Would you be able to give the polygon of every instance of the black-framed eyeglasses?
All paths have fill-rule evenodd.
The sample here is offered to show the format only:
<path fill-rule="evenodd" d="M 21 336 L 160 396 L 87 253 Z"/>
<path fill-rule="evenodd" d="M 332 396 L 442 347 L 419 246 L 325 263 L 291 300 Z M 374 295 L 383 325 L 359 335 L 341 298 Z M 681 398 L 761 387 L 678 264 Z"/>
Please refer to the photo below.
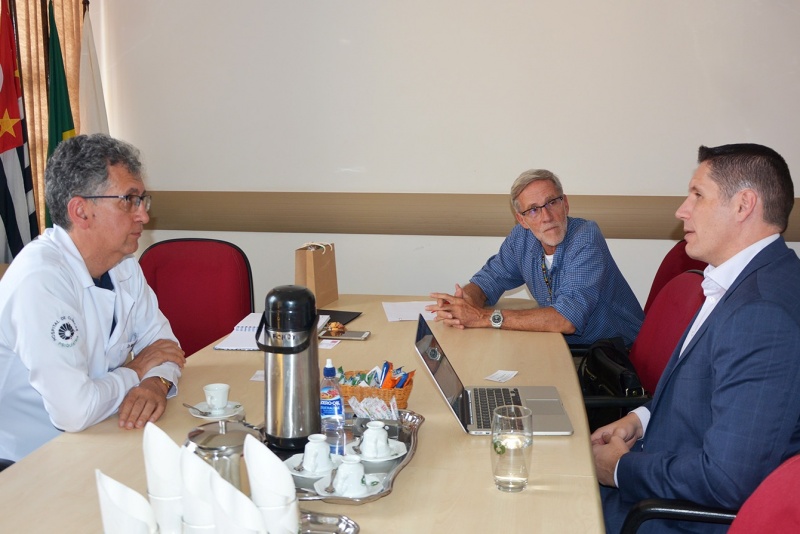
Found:
<path fill-rule="evenodd" d="M 524 211 L 519 213 L 523 216 L 528 218 L 534 219 L 540 216 L 543 209 L 548 209 L 546 210 L 551 211 L 561 205 L 565 196 L 561 195 L 550 200 L 539 206 L 533 206 Z"/>
<path fill-rule="evenodd" d="M 127 195 L 105 195 L 81 196 L 81 198 L 88 199 L 101 199 L 105 198 L 112 199 L 118 199 L 123 201 L 123 206 L 125 210 L 131 212 L 137 209 L 142 205 L 147 213 L 151 206 L 151 195 L 141 195 L 129 194 Z"/>

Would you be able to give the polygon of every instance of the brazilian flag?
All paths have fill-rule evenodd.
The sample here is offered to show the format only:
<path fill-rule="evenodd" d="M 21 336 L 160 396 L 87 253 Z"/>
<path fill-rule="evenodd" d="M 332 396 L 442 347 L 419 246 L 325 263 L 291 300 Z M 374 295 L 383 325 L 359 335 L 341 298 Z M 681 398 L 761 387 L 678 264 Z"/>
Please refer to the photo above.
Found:
<path fill-rule="evenodd" d="M 49 110 L 48 133 L 48 159 L 57 146 L 61 141 L 75 136 L 75 128 L 70 103 L 65 70 L 63 61 L 58 33 L 53 12 L 53 1 L 49 1 L 49 24 L 50 28 L 49 49 L 49 82 L 48 105 Z M 49 209 L 46 208 L 45 217 L 46 227 L 52 227 Z"/>

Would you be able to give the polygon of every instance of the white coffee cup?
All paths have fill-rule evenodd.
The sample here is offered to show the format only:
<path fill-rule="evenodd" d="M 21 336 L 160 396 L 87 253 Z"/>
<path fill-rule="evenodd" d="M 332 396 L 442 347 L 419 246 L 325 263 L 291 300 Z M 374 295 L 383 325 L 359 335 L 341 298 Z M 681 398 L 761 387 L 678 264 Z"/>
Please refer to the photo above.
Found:
<path fill-rule="evenodd" d="M 362 441 L 359 447 L 363 456 L 368 459 L 377 458 L 383 458 L 391 455 L 391 449 L 389 441 L 388 433 L 384 427 L 383 423 L 379 421 L 371 421 L 366 424 L 367 428 L 364 432 Z"/>
<path fill-rule="evenodd" d="M 219 414 L 223 413 L 228 403 L 228 397 L 230 388 L 229 384 L 215 383 L 204 386 L 204 391 L 207 405 L 211 414 Z"/>
<path fill-rule="evenodd" d="M 337 473 L 334 479 L 334 489 L 339 496 L 352 497 L 360 497 L 367 494 L 367 487 L 364 481 L 364 468 L 359 455 L 345 455 L 342 460 L 341 464 L 338 468 Z"/>
<path fill-rule="evenodd" d="M 330 453 L 330 446 L 326 440 L 326 436 L 322 434 L 313 434 L 308 437 L 308 443 L 305 445 L 302 463 L 303 468 L 312 473 L 322 473 L 332 470 L 333 464 Z"/>

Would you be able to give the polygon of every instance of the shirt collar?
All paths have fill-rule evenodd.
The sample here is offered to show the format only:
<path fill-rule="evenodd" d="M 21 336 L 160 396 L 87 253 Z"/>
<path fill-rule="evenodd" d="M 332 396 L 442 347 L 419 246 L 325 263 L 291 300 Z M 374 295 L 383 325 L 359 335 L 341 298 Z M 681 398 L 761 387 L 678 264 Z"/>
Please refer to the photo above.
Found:
<path fill-rule="evenodd" d="M 755 256 L 770 244 L 779 238 L 779 234 L 776 233 L 760 240 L 747 247 L 715 268 L 709 264 L 704 271 L 704 281 L 702 285 L 706 296 L 710 294 L 717 296 L 724 293 L 731 285 Z M 710 279 L 710 284 L 705 282 Z"/>

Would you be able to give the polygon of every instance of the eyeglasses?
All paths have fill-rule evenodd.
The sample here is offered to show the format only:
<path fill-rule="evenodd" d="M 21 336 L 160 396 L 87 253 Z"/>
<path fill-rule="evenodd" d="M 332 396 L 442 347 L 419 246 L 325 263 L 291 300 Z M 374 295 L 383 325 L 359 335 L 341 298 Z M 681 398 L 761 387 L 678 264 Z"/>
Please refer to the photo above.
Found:
<path fill-rule="evenodd" d="M 123 201 L 123 209 L 129 212 L 133 212 L 143 204 L 146 212 L 148 212 L 151 206 L 151 195 L 138 195 L 130 194 L 128 195 L 105 195 L 85 196 L 81 196 L 81 198 L 88 199 L 101 199 L 105 198 L 114 199 L 118 199 Z"/>
<path fill-rule="evenodd" d="M 562 204 L 564 198 L 563 195 L 558 197 L 554 198 L 539 206 L 533 206 L 526 210 L 520 213 L 523 217 L 527 216 L 531 218 L 531 219 L 535 219 L 541 215 L 543 209 L 547 208 L 548 212 L 553 210 Z"/>

